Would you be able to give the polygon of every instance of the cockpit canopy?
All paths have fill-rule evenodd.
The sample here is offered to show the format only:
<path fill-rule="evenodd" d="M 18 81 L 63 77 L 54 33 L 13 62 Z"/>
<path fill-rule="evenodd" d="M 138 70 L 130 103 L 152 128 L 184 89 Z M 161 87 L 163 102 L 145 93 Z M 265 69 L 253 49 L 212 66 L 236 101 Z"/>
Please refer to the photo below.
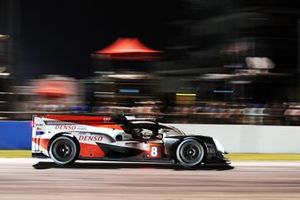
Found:
<path fill-rule="evenodd" d="M 185 133 L 174 127 L 169 125 L 158 122 L 158 120 L 154 118 L 142 118 L 126 117 L 123 115 L 116 115 L 118 116 L 113 116 L 112 119 L 117 123 L 121 125 L 126 133 L 132 134 L 141 133 L 144 135 L 149 135 L 149 137 L 154 136 L 160 135 L 164 137 L 179 136 L 183 136 L 186 134 Z"/>

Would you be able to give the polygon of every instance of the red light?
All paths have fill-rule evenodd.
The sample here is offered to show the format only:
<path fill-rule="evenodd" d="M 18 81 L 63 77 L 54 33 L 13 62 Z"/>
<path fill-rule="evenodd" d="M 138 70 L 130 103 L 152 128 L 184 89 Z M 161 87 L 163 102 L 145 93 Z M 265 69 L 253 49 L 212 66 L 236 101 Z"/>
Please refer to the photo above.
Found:
<path fill-rule="evenodd" d="M 157 58 L 161 52 L 162 51 L 155 50 L 150 48 L 146 46 L 142 43 L 136 38 L 120 38 L 115 41 L 115 42 L 103 49 L 96 52 L 95 51 L 95 55 L 100 57 L 102 59 L 108 59 L 127 60 L 151 60 Z"/>
<path fill-rule="evenodd" d="M 107 47 L 101 50 L 97 51 L 97 53 L 102 54 L 109 54 L 128 53 L 157 53 L 161 52 L 150 48 L 146 46 L 142 43 L 136 38 L 119 38 L 113 43 Z"/>

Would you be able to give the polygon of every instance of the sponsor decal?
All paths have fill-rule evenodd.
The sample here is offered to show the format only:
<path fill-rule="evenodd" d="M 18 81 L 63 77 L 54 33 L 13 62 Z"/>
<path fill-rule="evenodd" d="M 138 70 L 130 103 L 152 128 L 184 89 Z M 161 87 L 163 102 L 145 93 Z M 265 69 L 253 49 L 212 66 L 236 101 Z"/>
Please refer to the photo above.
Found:
<path fill-rule="evenodd" d="M 103 140 L 103 136 L 95 135 L 82 135 L 78 137 L 79 141 L 87 141 L 98 142 Z"/>
<path fill-rule="evenodd" d="M 39 136 L 44 134 L 44 132 L 42 131 L 36 131 L 36 134 L 34 135 Z"/>
<path fill-rule="evenodd" d="M 87 130 L 87 127 L 86 126 L 78 125 L 77 128 L 78 131 L 83 131 Z"/>
<path fill-rule="evenodd" d="M 75 130 L 76 129 L 76 125 L 55 125 L 55 129 L 56 129 L 63 130 L 61 129 L 66 130 Z"/>
<path fill-rule="evenodd" d="M 139 143 L 141 142 L 129 142 L 125 143 L 125 145 L 140 144 Z"/>
<path fill-rule="evenodd" d="M 105 123 L 109 123 L 111 121 L 111 117 L 103 117 L 103 122 Z"/>
<path fill-rule="evenodd" d="M 37 131 L 41 131 L 44 125 L 39 123 L 35 124 L 35 126 Z"/>

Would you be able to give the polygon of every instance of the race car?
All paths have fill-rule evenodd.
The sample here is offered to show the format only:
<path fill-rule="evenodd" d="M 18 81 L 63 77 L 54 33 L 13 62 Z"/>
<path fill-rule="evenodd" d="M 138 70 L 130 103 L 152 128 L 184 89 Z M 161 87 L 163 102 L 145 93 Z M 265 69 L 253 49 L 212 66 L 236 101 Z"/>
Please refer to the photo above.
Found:
<path fill-rule="evenodd" d="M 32 127 L 32 157 L 47 158 L 51 158 L 57 165 L 68 165 L 77 160 L 131 161 L 136 162 L 156 162 L 180 164 L 182 166 L 188 168 L 200 167 L 206 164 L 217 163 L 228 164 L 229 162 L 224 155 L 225 153 L 220 143 L 215 138 L 198 135 L 187 135 L 173 126 L 167 124 L 161 123 L 156 119 L 136 118 L 130 118 L 122 115 L 112 116 L 78 115 L 70 115 L 46 114 L 48 115 L 33 116 Z"/>

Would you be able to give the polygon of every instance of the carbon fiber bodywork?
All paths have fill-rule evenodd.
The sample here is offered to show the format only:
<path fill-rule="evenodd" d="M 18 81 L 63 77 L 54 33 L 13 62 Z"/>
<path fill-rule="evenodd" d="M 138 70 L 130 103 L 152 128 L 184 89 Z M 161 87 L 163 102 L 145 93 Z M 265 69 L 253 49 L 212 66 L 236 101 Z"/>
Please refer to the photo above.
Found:
<path fill-rule="evenodd" d="M 128 147 L 122 147 L 114 145 L 108 144 L 104 144 L 98 143 L 98 146 L 104 151 L 106 156 L 101 158 L 94 158 L 91 160 L 112 161 L 119 161 L 142 162 L 161 162 L 159 161 L 166 162 L 177 163 L 177 161 L 175 153 L 178 145 L 182 141 L 188 138 L 192 138 L 196 139 L 200 142 L 205 146 L 205 158 L 201 164 L 230 164 L 230 162 L 225 156 L 225 152 L 219 151 L 216 146 L 213 139 L 211 137 L 201 136 L 195 136 L 167 137 L 163 139 L 163 155 L 160 159 L 148 158 L 148 152 Z M 79 157 L 81 159 L 88 160 L 92 158 Z M 142 141 L 146 143 L 146 141 Z"/>

